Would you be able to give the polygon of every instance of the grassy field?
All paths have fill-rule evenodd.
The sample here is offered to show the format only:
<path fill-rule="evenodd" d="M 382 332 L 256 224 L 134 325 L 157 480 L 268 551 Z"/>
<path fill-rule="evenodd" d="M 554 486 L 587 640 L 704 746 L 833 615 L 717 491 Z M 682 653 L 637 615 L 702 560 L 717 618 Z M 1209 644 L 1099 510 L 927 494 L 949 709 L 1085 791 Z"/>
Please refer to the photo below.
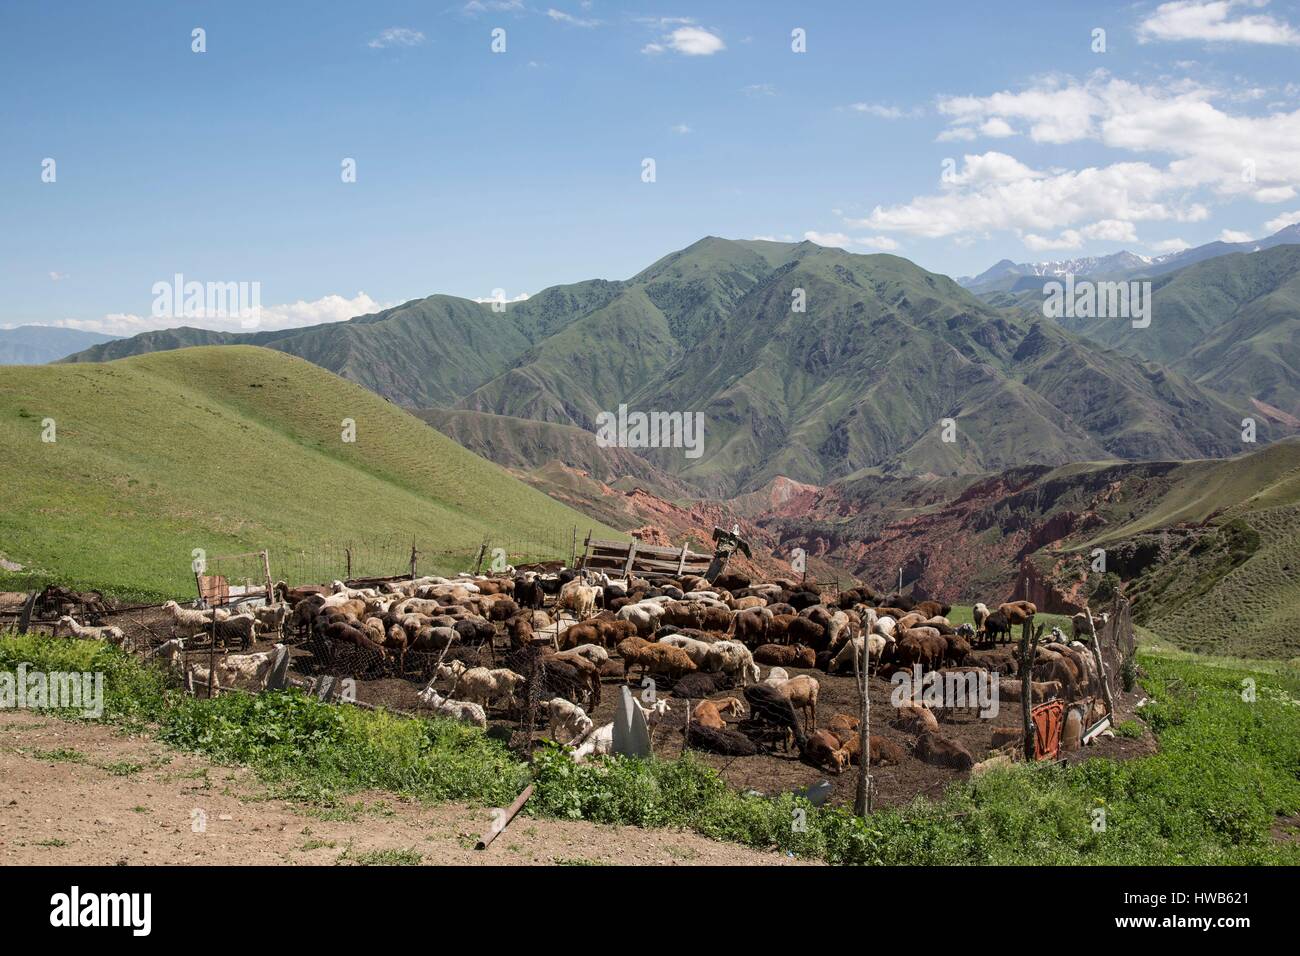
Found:
<path fill-rule="evenodd" d="M 389 402 L 306 361 L 266 349 L 243 346 L 182 349 L 100 364 L 0 368 L 0 483 L 6 496 L 0 519 L 1 556 L 24 566 L 23 572 L 0 572 L 0 588 L 46 579 L 142 599 L 192 594 L 191 552 L 200 547 L 212 556 L 268 548 L 274 565 L 330 542 L 414 541 L 427 555 L 420 570 L 462 570 L 484 539 L 538 551 L 568 542 L 573 527 L 620 538 L 615 532 L 548 498 L 446 438 Z M 41 441 L 45 419 L 53 419 L 56 442 Z M 355 421 L 355 442 L 343 441 L 344 419 Z"/>
<path fill-rule="evenodd" d="M 1154 701 L 1141 712 L 1161 744 L 1159 754 L 1122 763 L 1097 758 L 1072 766 L 1018 766 L 950 787 L 941 799 L 881 811 L 864 822 L 840 808 L 813 808 L 789 794 L 774 798 L 742 796 L 726 786 L 716 772 L 689 758 L 671 761 L 622 759 L 577 766 L 559 750 L 545 751 L 530 768 L 477 730 L 439 720 L 419 720 L 325 704 L 294 693 L 232 694 L 211 701 L 189 698 L 168 687 L 161 673 L 100 643 L 25 636 L 0 639 L 0 671 L 14 670 L 20 660 L 46 670 L 106 672 L 106 719 L 134 730 L 147 730 L 173 746 L 253 768 L 276 794 L 330 807 L 359 790 L 378 789 L 426 801 L 452 799 L 501 806 L 532 778 L 538 789 L 526 813 L 616 824 L 690 829 L 711 837 L 840 863 L 934 865 L 1009 864 L 1300 864 L 1300 844 L 1279 834 L 1279 818 L 1300 814 L 1300 679 L 1275 668 L 1222 660 L 1211 665 L 1175 656 L 1142 653 L 1143 685 Z M 1255 684 L 1251 700 L 1242 693 L 1247 679 Z M 803 809 L 806 827 L 791 825 Z"/>

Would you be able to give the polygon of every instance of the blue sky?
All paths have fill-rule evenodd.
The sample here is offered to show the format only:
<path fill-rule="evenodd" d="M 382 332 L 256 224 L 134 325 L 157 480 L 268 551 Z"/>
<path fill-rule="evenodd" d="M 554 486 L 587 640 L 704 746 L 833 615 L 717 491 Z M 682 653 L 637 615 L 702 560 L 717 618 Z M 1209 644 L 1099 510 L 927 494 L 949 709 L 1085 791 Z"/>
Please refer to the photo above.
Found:
<path fill-rule="evenodd" d="M 59 324 L 123 333 L 163 324 L 150 317 L 151 285 L 179 273 L 201 281 L 258 281 L 268 326 L 332 320 L 435 292 L 477 297 L 533 293 L 548 285 L 594 277 L 623 278 L 705 235 L 817 240 L 859 252 L 890 251 L 952 276 L 979 272 L 1004 256 L 1020 261 L 1132 250 L 1151 255 L 1216 239 L 1261 237 L 1300 213 L 1300 9 L 1280 0 L 1181 0 L 1167 4 L 745 3 L 479 2 L 463 3 L 40 3 L 12 0 L 0 7 L 0 289 L 0 325 Z M 341 182 L 343 159 L 356 159 L 357 182 Z M 206 53 L 191 52 L 193 28 L 206 30 Z M 491 52 L 492 29 L 506 30 L 506 52 Z M 807 52 L 791 51 L 793 29 L 806 30 Z M 43 159 L 56 160 L 56 182 L 41 182 Z M 640 178 L 645 157 L 656 160 L 656 182 Z M 1106 52 L 1093 52 L 1093 29 L 1106 30 Z"/>

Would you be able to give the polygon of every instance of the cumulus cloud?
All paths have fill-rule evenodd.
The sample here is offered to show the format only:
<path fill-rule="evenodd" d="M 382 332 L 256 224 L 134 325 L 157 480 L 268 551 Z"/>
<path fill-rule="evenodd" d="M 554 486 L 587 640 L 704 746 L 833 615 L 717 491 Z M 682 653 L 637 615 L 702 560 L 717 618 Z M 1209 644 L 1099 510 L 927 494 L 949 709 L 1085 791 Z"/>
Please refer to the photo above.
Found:
<path fill-rule="evenodd" d="M 1300 222 L 1300 208 L 1292 212 L 1280 215 L 1268 221 L 1264 225 L 1267 234 L 1271 235 L 1289 226 Z"/>
<path fill-rule="evenodd" d="M 1231 111 L 1231 95 L 1187 80 L 1149 86 L 1116 79 L 1101 71 L 1082 81 L 1064 77 L 1041 78 L 1024 88 L 979 96 L 941 97 L 936 106 L 949 123 L 939 140 L 971 140 L 981 136 L 1022 137 L 1036 143 L 1056 145 L 1090 141 L 1141 157 L 1078 169 L 1032 170 L 1005 151 L 966 154 L 958 171 L 949 170 L 938 192 L 892 206 L 877 206 L 867 218 L 844 221 L 852 228 L 902 232 L 933 238 L 1012 230 L 1036 248 L 1071 248 L 1088 239 L 1134 241 L 1133 224 L 1145 221 L 1195 222 L 1209 217 L 1209 204 L 1247 198 L 1262 202 L 1284 202 L 1296 195 L 1300 182 L 1300 110 L 1244 114 Z"/>
<path fill-rule="evenodd" d="M 885 251 L 891 251 L 900 247 L 897 241 L 885 236 L 852 237 L 847 234 L 839 232 L 821 232 L 809 230 L 804 233 L 804 239 L 822 246 L 834 248 L 845 248 L 849 246 L 860 246 Z"/>
<path fill-rule="evenodd" d="M 144 332 L 185 326 L 221 331 L 247 332 L 285 329 L 341 321 L 387 308 L 390 304 L 380 304 L 363 291 L 350 298 L 335 293 L 312 301 L 300 300 L 290 303 L 260 307 L 259 321 L 254 328 L 244 325 L 238 316 L 197 318 L 185 317 L 159 317 L 126 313 L 111 313 L 95 319 L 66 319 L 47 323 L 55 326 L 122 336 L 131 336 Z"/>
<path fill-rule="evenodd" d="M 683 25 L 675 28 L 657 42 L 648 43 L 642 48 L 642 52 L 648 54 L 659 54 L 670 50 L 687 56 L 708 56 L 726 49 L 725 44 L 721 37 L 701 27 L 693 25 Z"/>
<path fill-rule="evenodd" d="M 426 41 L 423 32 L 402 27 L 384 29 L 379 35 L 369 41 L 368 46 L 377 49 L 391 47 L 411 47 L 421 45 Z"/>
<path fill-rule="evenodd" d="M 1180 252 L 1190 248 L 1190 243 L 1180 238 L 1172 238 L 1150 244 L 1150 248 L 1158 254 L 1166 254 Z"/>
<path fill-rule="evenodd" d="M 1223 229 L 1218 236 L 1219 241 L 1227 243 L 1242 243 L 1251 241 L 1252 237 L 1247 233 L 1242 231 L 1227 229 Z"/>
<path fill-rule="evenodd" d="M 1139 42 L 1194 40 L 1198 41 L 1274 45 L 1300 45 L 1300 32 L 1286 22 L 1265 14 L 1247 13 L 1246 9 L 1267 7 L 1269 0 L 1177 0 L 1160 5 L 1138 25 Z"/>

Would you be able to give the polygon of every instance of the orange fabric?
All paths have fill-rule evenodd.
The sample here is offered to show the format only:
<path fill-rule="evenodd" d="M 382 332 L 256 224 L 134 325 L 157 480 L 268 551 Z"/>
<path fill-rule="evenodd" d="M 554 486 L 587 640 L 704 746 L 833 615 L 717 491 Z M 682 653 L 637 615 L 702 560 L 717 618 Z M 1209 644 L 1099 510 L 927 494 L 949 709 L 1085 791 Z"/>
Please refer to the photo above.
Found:
<path fill-rule="evenodd" d="M 1035 727 L 1035 760 L 1054 759 L 1059 752 L 1065 706 L 1061 700 L 1052 700 L 1033 707 L 1031 711 L 1031 718 Z"/>

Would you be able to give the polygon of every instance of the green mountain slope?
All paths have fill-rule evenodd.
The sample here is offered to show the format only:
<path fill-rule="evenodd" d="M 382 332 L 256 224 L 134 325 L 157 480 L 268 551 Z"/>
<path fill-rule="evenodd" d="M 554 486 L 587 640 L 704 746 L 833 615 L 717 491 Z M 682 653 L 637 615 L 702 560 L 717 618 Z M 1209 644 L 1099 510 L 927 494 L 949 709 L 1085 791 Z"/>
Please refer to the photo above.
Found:
<path fill-rule="evenodd" d="M 1118 349 L 1111 351 L 1022 309 L 995 309 L 950 280 L 892 255 L 856 255 L 807 243 L 732 241 L 709 237 L 662 259 L 625 282 L 590 281 L 550 289 L 498 312 L 483 304 L 437 295 L 343 323 L 234 339 L 301 355 L 408 407 L 451 407 L 494 416 L 593 429 L 598 415 L 625 403 L 634 410 L 702 413 L 705 431 L 704 455 L 689 459 L 678 449 L 638 451 L 653 467 L 713 496 L 753 491 L 779 475 L 818 485 L 859 472 L 957 474 L 1087 459 L 1180 459 L 1230 455 L 1240 451 L 1240 421 L 1247 413 L 1261 417 L 1259 436 L 1265 443 L 1300 428 L 1284 416 L 1260 416 L 1252 397 L 1196 369 L 1170 370 Z M 74 357 L 79 360 L 160 344 L 141 337 Z M 477 447 L 500 462 L 518 464 L 523 449 L 481 442 Z M 943 441 L 942 421 L 956 421 L 956 441 Z M 1260 336 L 1277 332 L 1267 315 L 1260 318 Z M 498 439 L 524 433 L 496 425 Z M 796 292 L 806 297 L 806 310 L 793 310 Z"/>
<path fill-rule="evenodd" d="M 1150 327 L 1133 329 L 1131 322 L 1112 319 L 1061 319 L 1062 325 L 1088 339 L 1170 368 L 1200 385 L 1236 399 L 1243 406 L 1256 399 L 1293 417 L 1300 417 L 1300 245 L 1287 244 L 1251 253 L 1239 252 L 1204 261 L 1152 280 L 1152 314 Z M 1029 315 L 1040 315 L 1041 289 L 999 303 L 1011 305 Z"/>
<path fill-rule="evenodd" d="M 199 547 L 214 555 L 267 548 L 277 557 L 334 542 L 415 541 L 429 554 L 423 567 L 463 563 L 485 538 L 512 544 L 567 542 L 573 525 L 616 534 L 530 488 L 371 392 L 297 358 L 257 347 L 189 348 L 108 363 L 0 369 L 0 465 L 7 501 L 0 515 L 0 549 L 29 574 L 48 574 L 62 581 L 133 594 L 159 596 L 191 593 L 190 553 Z M 57 441 L 41 442 L 43 421 L 54 419 Z M 355 443 L 342 441 L 343 419 L 355 421 Z M 434 551 L 457 552 L 460 558 L 435 556 Z"/>

